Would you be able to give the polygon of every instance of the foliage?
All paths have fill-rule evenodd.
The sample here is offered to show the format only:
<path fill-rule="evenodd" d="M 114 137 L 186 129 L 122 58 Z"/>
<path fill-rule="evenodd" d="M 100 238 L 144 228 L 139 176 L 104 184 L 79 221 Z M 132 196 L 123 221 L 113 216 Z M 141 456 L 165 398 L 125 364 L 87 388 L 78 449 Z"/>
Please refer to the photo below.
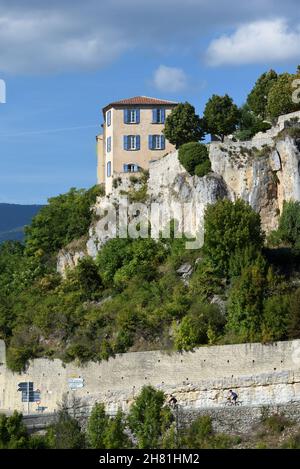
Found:
<path fill-rule="evenodd" d="M 224 141 L 224 137 L 232 133 L 236 130 L 239 120 L 240 115 L 238 107 L 234 104 L 232 99 L 227 94 L 223 96 L 214 95 L 210 98 L 205 107 L 204 114 L 204 118 L 206 127 L 208 132 L 218 136 Z"/>
<path fill-rule="evenodd" d="M 202 119 L 195 113 L 195 108 L 190 103 L 187 102 L 178 104 L 166 118 L 165 126 L 163 132 L 165 136 L 169 141 L 171 143 L 175 145 L 177 149 L 182 145 L 191 142 L 197 142 L 203 139 L 205 131 Z"/>
<path fill-rule="evenodd" d="M 220 311 L 217 305 L 203 304 L 193 303 L 189 313 L 184 317 L 175 331 L 175 335 L 174 339 L 175 345 L 178 350 L 192 350 L 195 346 L 209 343 L 212 335 L 216 338 L 222 334 L 225 323 L 224 315 Z"/>
<path fill-rule="evenodd" d="M 191 449 L 227 449 L 233 446 L 234 440 L 233 438 L 226 435 L 220 434 L 215 434 L 212 428 L 211 416 L 203 416 L 198 418 L 193 422 L 191 424 L 182 438 L 183 447 Z"/>
<path fill-rule="evenodd" d="M 66 409 L 62 408 L 58 412 L 55 423 L 51 424 L 47 431 L 46 438 L 48 443 L 51 448 L 60 449 L 80 449 L 84 448 L 85 444 L 85 437 L 81 430 L 80 426 L 78 422 L 75 418 L 70 415 Z"/>
<path fill-rule="evenodd" d="M 251 110 L 247 104 L 244 104 L 240 109 L 240 116 L 238 125 L 238 129 L 235 134 L 235 137 L 242 141 L 245 140 L 250 140 L 256 133 L 260 132 L 264 132 L 272 127 L 269 123 L 263 121 L 263 119 L 259 117 Z"/>
<path fill-rule="evenodd" d="M 261 250 L 264 238 L 261 230 L 260 217 L 248 204 L 241 200 L 237 200 L 235 204 L 225 199 L 219 201 L 215 204 L 207 207 L 204 218 L 205 229 L 204 250 L 217 272 L 222 276 L 227 277 L 230 270 L 230 260 L 237 252 L 241 252 L 244 248 L 252 246 L 254 250 Z"/>
<path fill-rule="evenodd" d="M 106 429 L 108 424 L 109 418 L 105 412 L 104 404 L 96 403 L 93 407 L 91 414 L 88 421 L 87 430 L 87 440 L 90 447 L 96 449 L 100 449 L 106 447 L 104 442 Z"/>
<path fill-rule="evenodd" d="M 257 80 L 254 87 L 249 94 L 247 98 L 247 104 L 250 110 L 258 117 L 262 119 L 266 119 L 268 117 L 267 112 L 268 97 L 270 90 L 277 80 L 278 76 L 276 72 L 272 69 L 267 72 L 263 73 Z"/>
<path fill-rule="evenodd" d="M 129 427 L 137 439 L 138 448 L 142 449 L 159 447 L 162 436 L 171 423 L 171 414 L 169 409 L 164 407 L 165 396 L 163 392 L 155 390 L 152 386 L 145 386 L 131 407 L 128 418 Z"/>
<path fill-rule="evenodd" d="M 273 341 L 284 340 L 288 338 L 288 327 L 290 312 L 290 297 L 286 295 L 275 295 L 266 299 L 264 303 L 263 319 L 262 330 L 262 338 L 264 342 L 269 341 Z"/>
<path fill-rule="evenodd" d="M 256 341 L 261 327 L 263 308 L 263 302 L 266 286 L 266 264 L 263 258 L 259 257 L 253 264 L 243 270 L 240 277 L 234 283 L 230 293 L 228 305 L 228 319 L 227 328 L 231 333 L 234 332 L 237 336 L 241 337 L 242 341 Z"/>
<path fill-rule="evenodd" d="M 88 190 L 78 190 L 73 188 L 67 193 L 49 199 L 48 205 L 44 206 L 40 211 L 33 219 L 31 225 L 27 227 L 25 231 L 26 239 L 26 253 L 31 255 L 40 250 L 46 254 L 50 255 L 56 252 L 61 248 L 69 243 L 73 240 L 81 237 L 86 234 L 93 218 L 91 208 L 96 201 L 96 197 L 103 194 L 103 188 L 100 186 L 95 186 Z"/>
<path fill-rule="evenodd" d="M 29 443 L 29 436 L 26 428 L 22 421 L 23 415 L 15 411 L 12 415 L 8 417 L 4 414 L 0 414 L 0 449 L 20 449 L 28 447 Z"/>
<path fill-rule="evenodd" d="M 278 236 L 281 241 L 288 244 L 296 250 L 300 250 L 300 201 L 289 201 L 284 203 L 282 213 L 280 217 L 278 231 Z"/>
<path fill-rule="evenodd" d="M 208 173 L 211 169 L 211 166 L 206 145 L 196 142 L 191 142 L 182 145 L 179 149 L 179 161 L 188 172 L 192 175 L 196 174 L 201 177 Z"/>
<path fill-rule="evenodd" d="M 292 84 L 294 80 L 300 78 L 300 74 L 299 71 L 296 75 L 285 73 L 281 74 L 272 86 L 269 91 L 266 112 L 270 119 L 274 120 L 281 115 L 293 112 L 300 110 L 300 103 L 293 103 L 292 97 L 295 90 Z"/>
<path fill-rule="evenodd" d="M 108 424 L 105 430 L 104 440 L 104 444 L 105 448 L 112 449 L 119 449 L 130 448 L 132 445 L 130 439 L 125 431 L 126 426 L 125 423 L 124 416 L 121 410 L 119 409 L 115 417 L 109 419 Z"/>

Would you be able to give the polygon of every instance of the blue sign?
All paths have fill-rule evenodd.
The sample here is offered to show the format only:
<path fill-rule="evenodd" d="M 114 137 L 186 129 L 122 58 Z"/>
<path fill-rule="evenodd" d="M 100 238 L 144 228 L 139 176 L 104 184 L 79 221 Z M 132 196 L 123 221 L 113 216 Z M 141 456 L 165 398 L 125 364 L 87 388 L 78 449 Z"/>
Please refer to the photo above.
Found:
<path fill-rule="evenodd" d="M 41 399 L 40 394 L 40 390 L 34 390 L 33 386 L 33 382 L 23 382 L 18 384 L 18 392 L 22 392 L 22 402 L 39 402 Z"/>

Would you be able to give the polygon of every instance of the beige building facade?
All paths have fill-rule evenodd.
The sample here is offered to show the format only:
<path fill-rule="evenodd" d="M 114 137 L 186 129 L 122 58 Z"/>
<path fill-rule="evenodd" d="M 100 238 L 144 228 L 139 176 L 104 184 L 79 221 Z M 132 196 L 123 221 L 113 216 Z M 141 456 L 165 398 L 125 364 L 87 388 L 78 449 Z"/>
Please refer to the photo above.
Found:
<path fill-rule="evenodd" d="M 157 160 L 168 153 L 174 151 L 175 147 L 169 142 L 165 138 L 162 132 L 164 128 L 165 120 L 172 110 L 179 103 L 141 96 L 132 98 L 126 99 L 112 103 L 103 108 L 103 115 L 104 119 L 103 130 L 103 134 L 97 136 L 97 179 L 99 184 L 105 184 L 106 194 L 109 194 L 112 190 L 114 178 L 123 177 L 127 177 L 135 173 L 138 173 L 149 168 L 149 162 Z"/>

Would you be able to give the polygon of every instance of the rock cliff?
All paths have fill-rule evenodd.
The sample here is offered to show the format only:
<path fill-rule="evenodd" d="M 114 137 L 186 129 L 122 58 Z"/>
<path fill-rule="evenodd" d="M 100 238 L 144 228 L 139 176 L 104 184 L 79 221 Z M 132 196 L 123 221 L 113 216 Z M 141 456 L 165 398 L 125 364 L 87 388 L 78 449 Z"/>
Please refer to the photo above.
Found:
<path fill-rule="evenodd" d="M 150 211 L 154 204 L 159 205 L 161 226 L 169 219 L 177 219 L 181 223 L 185 204 L 189 204 L 189 235 L 198 237 L 200 245 L 203 241 L 203 220 L 206 206 L 215 202 L 220 198 L 227 198 L 233 201 L 240 198 L 247 202 L 260 214 L 263 228 L 267 233 L 276 228 L 284 200 L 300 200 L 300 125 L 300 112 L 280 117 L 276 126 L 264 134 L 257 134 L 251 141 L 239 142 L 228 140 L 224 143 L 214 142 L 208 145 L 212 169 L 211 173 L 204 177 L 190 176 L 180 164 L 177 151 L 167 155 L 163 158 L 150 164 L 149 177 L 147 182 L 134 178 L 118 181 L 110 195 L 99 198 L 94 208 L 95 220 L 90 229 L 85 252 L 94 258 L 105 242 L 116 234 L 115 229 L 103 223 L 104 211 L 112 206 L 116 208 L 116 215 L 120 215 L 120 202 L 128 195 L 129 208 L 136 202 L 143 202 L 144 206 L 137 206 L 136 212 L 140 212 L 145 206 Z M 62 273 L 69 267 L 73 267 L 82 256 L 82 252 L 70 252 L 63 250 L 58 257 L 58 270 Z M 133 219 L 139 215 L 129 209 L 128 219 Z"/>

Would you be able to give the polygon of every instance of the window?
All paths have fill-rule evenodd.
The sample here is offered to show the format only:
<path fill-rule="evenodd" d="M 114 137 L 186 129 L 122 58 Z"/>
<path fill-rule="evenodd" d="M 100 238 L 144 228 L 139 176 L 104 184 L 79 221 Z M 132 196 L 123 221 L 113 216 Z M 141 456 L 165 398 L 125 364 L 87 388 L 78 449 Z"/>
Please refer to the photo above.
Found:
<path fill-rule="evenodd" d="M 152 150 L 164 150 L 165 148 L 165 137 L 162 135 L 149 135 L 149 149 Z"/>
<path fill-rule="evenodd" d="M 138 135 L 127 135 L 129 136 L 124 136 L 124 149 L 129 151 L 133 151 L 140 150 L 140 136 Z"/>
<path fill-rule="evenodd" d="M 107 153 L 110 153 L 111 151 L 111 137 L 108 137 L 107 140 Z"/>
<path fill-rule="evenodd" d="M 111 111 L 110 109 L 107 113 L 107 119 L 106 117 L 107 123 L 108 128 L 111 124 Z"/>
<path fill-rule="evenodd" d="M 165 109 L 161 108 L 156 108 L 158 109 L 153 109 L 152 116 L 153 116 L 152 121 L 152 123 L 156 123 L 161 124 L 165 123 Z"/>
<path fill-rule="evenodd" d="M 129 124 L 139 124 L 140 122 L 140 110 L 138 109 L 124 109 L 124 123 Z"/>
<path fill-rule="evenodd" d="M 111 164 L 110 160 L 107 164 L 107 177 L 110 177 L 111 175 Z"/>
<path fill-rule="evenodd" d="M 123 167 L 123 169 L 125 173 L 132 172 L 138 172 L 139 170 L 139 166 L 135 164 L 124 164 Z"/>

